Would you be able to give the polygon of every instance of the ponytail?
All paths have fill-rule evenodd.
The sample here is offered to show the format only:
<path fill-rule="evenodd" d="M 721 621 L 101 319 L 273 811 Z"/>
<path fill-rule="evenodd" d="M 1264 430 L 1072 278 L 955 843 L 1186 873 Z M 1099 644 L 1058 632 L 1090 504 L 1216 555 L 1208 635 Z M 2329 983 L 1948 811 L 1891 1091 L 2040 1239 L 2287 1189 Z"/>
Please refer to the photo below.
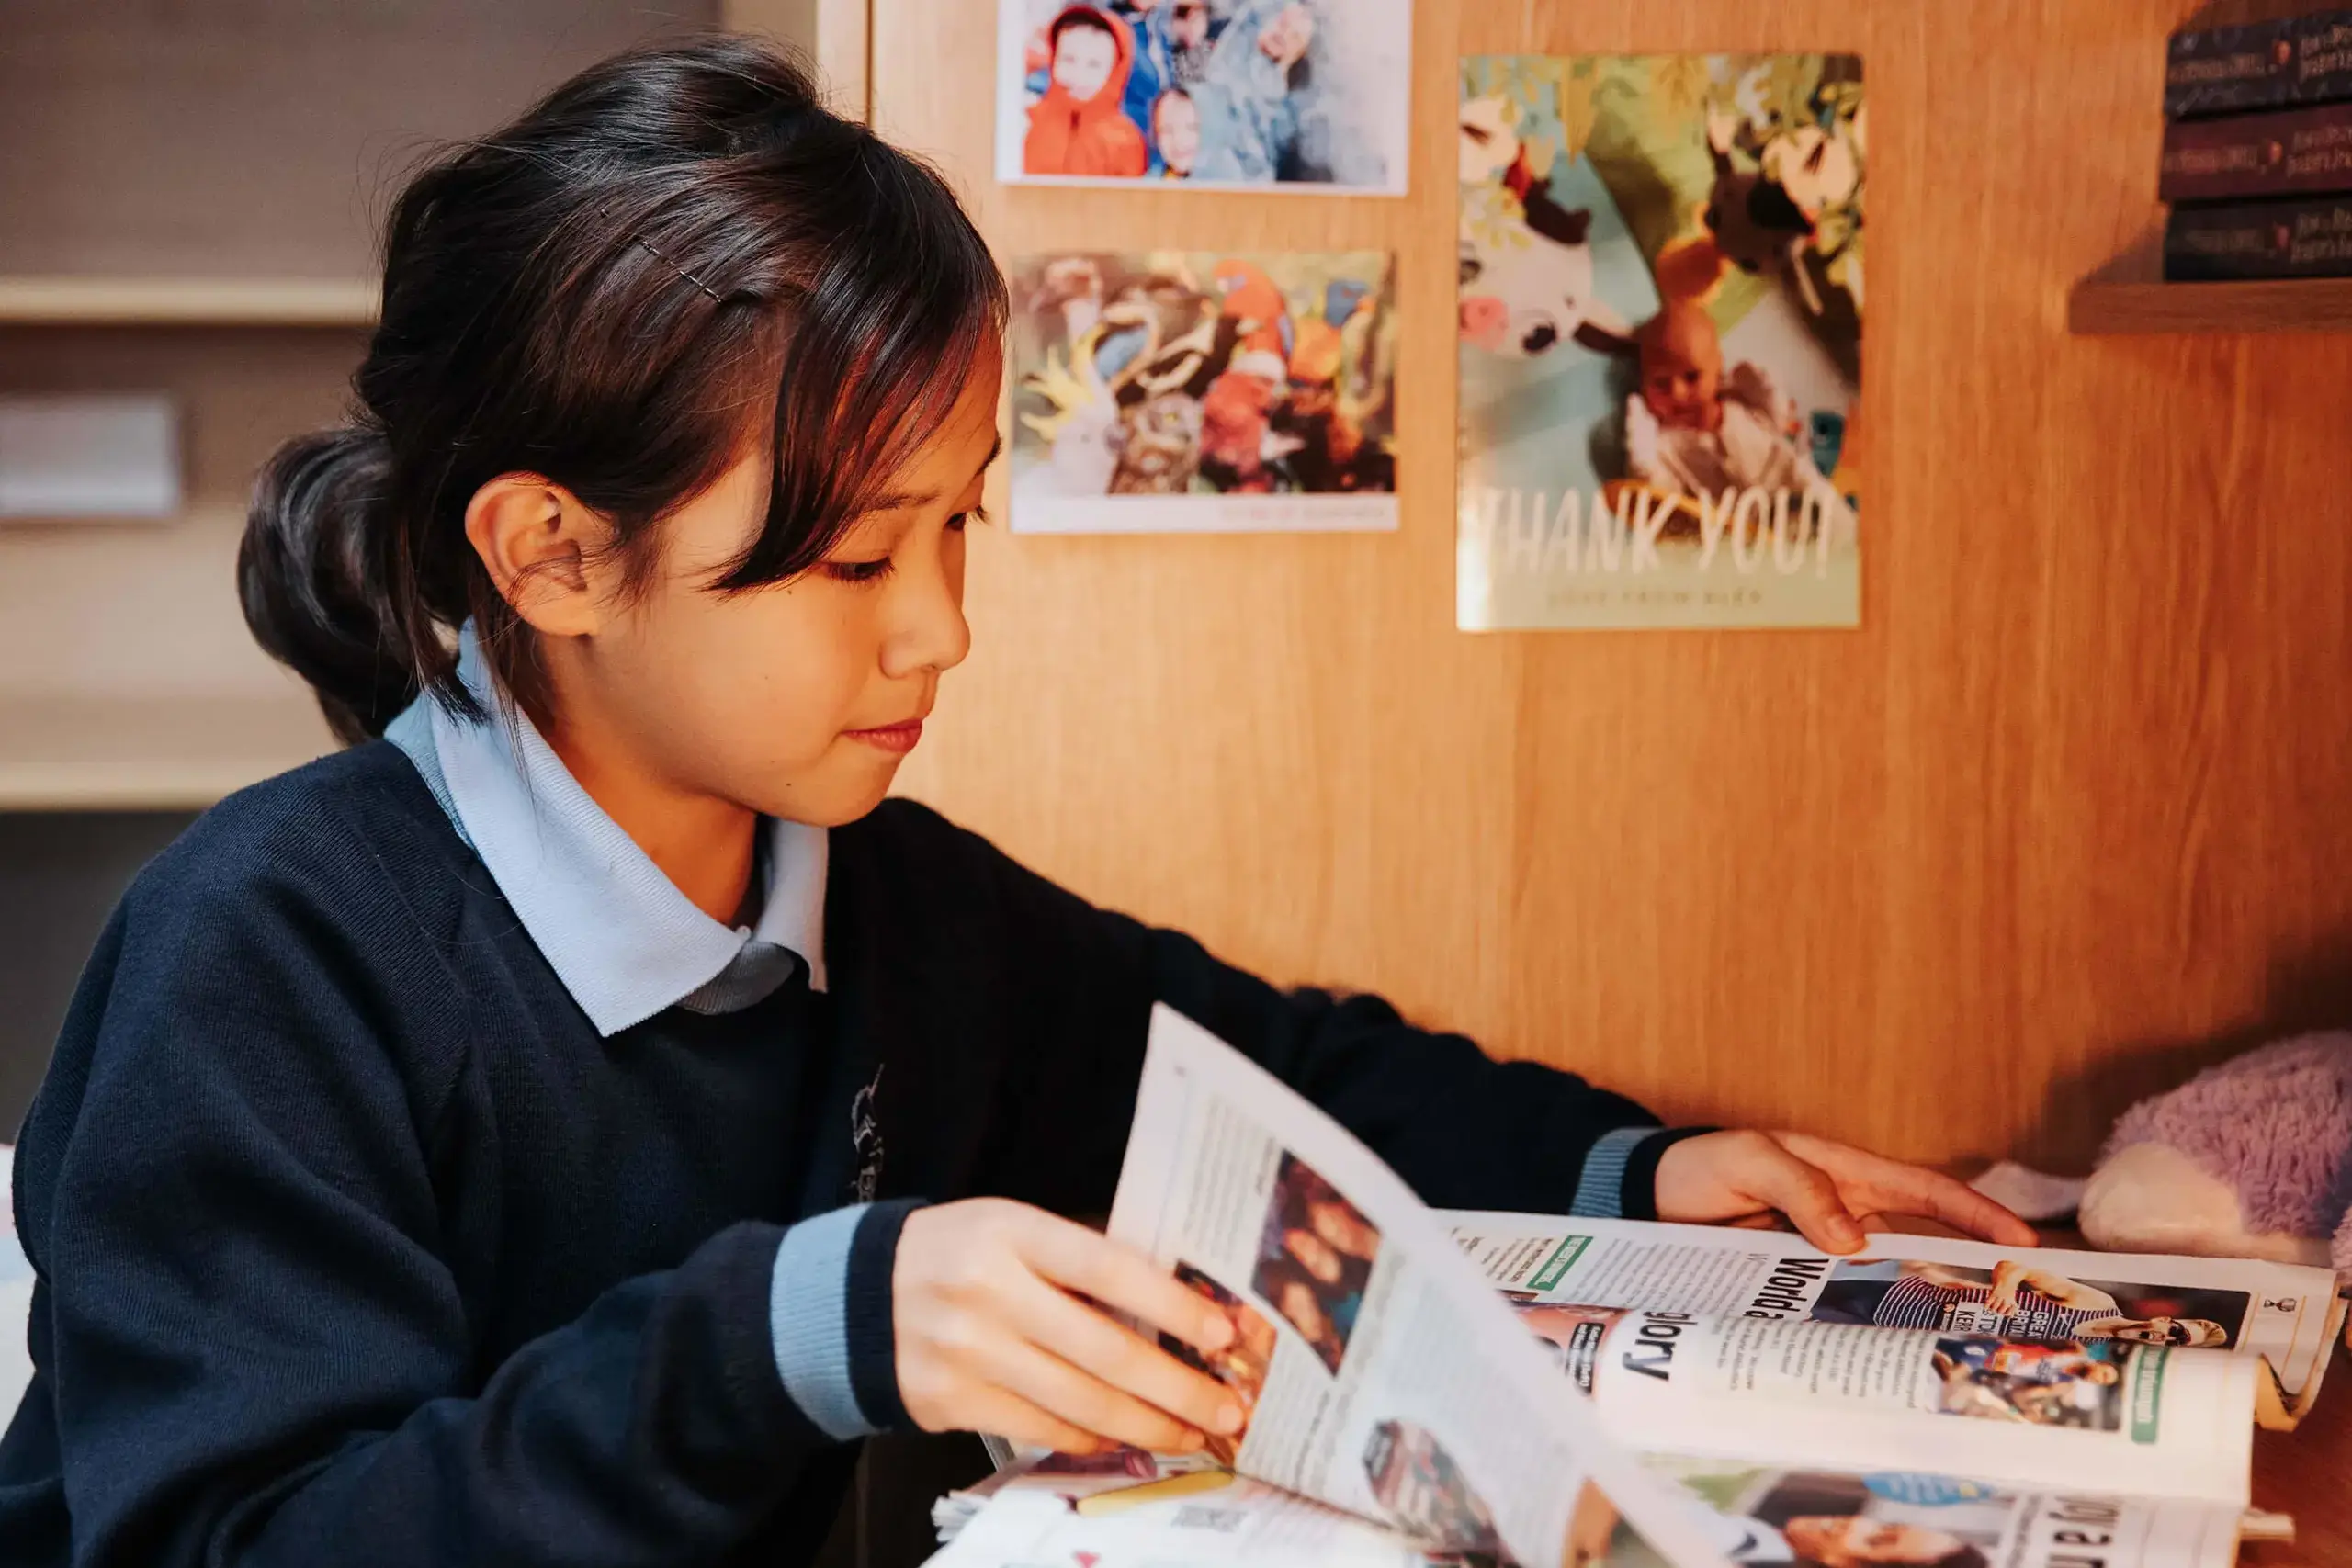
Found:
<path fill-rule="evenodd" d="M 381 433 L 364 425 L 347 425 L 296 437 L 277 450 L 258 480 L 237 559 L 238 586 L 246 624 L 261 647 L 309 682 L 334 734 L 347 745 L 378 736 L 430 679 L 430 660 L 409 642 L 421 611 L 390 570 L 384 504 L 389 479 L 389 449 Z"/>

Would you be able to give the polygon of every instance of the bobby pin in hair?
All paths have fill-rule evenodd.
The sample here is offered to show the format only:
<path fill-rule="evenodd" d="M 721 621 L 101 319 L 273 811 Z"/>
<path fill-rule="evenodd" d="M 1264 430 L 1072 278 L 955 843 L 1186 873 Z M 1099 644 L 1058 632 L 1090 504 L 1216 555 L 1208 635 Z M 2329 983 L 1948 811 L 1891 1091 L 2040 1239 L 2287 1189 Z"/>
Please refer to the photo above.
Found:
<path fill-rule="evenodd" d="M 632 236 L 632 242 L 715 301 L 724 304 L 726 298 L 697 276 L 663 253 L 642 236 Z M 608 209 L 599 204 L 598 211 L 608 219 L 612 216 Z"/>
<path fill-rule="evenodd" d="M 649 241 L 640 236 L 635 239 L 636 243 L 668 266 L 715 301 L 725 303 L 724 297 L 697 276 L 659 250 Z"/>

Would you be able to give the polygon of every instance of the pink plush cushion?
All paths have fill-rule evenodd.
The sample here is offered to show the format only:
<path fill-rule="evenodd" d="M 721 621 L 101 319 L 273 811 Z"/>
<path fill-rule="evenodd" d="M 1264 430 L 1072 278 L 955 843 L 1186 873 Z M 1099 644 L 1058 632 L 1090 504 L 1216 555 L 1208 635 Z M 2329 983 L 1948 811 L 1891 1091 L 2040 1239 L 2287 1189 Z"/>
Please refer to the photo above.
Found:
<path fill-rule="evenodd" d="M 2177 1149 L 2202 1169 L 2235 1190 L 2246 1232 L 2334 1239 L 2334 1263 L 2340 1275 L 2352 1281 L 2352 1033 L 2317 1033 L 2272 1043 L 2210 1069 L 2173 1091 L 2139 1103 L 2124 1112 L 2108 1144 L 2103 1160 L 2135 1144 L 2156 1144 Z"/>

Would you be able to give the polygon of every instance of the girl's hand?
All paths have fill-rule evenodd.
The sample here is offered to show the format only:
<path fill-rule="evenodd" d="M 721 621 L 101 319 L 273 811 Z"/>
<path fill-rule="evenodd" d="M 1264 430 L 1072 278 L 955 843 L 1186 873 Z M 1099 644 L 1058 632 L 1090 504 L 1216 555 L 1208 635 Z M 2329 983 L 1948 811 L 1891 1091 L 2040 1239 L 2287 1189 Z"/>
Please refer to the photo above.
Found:
<path fill-rule="evenodd" d="M 1801 1134 L 1741 1131 L 1709 1134 L 1682 1140 L 1665 1151 L 1656 1177 L 1656 1203 L 1660 1219 L 1703 1223 L 1740 1222 L 1783 1214 L 1815 1245 L 1837 1255 L 1860 1249 L 1867 1221 L 1898 1213 L 1933 1218 L 1982 1239 L 2022 1247 L 2037 1245 L 2035 1231 L 2010 1211 L 1950 1177 L 1867 1153 L 1838 1143 Z"/>
<path fill-rule="evenodd" d="M 1091 1304 L 1125 1313 L 1211 1353 L 1225 1348 L 1234 1331 L 1228 1317 L 1141 1255 L 1077 1224 L 1012 1201 L 978 1199 L 913 1211 L 904 1222 L 893 1268 L 895 1355 L 901 1399 L 910 1416 L 926 1431 L 977 1430 L 1067 1452 L 1091 1453 L 1122 1443 L 1165 1453 L 1201 1449 L 1204 1431 L 1230 1436 L 1244 1419 L 1235 1395 L 1217 1381 L 1181 1362 Z"/>

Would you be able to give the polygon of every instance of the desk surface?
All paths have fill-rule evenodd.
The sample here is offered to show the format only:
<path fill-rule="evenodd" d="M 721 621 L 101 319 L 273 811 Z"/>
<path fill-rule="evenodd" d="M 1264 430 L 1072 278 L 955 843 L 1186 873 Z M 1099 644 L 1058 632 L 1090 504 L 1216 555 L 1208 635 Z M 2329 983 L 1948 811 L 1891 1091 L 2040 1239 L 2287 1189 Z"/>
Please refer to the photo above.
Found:
<path fill-rule="evenodd" d="M 2292 1515 L 2298 1527 L 2295 1544 L 2259 1544 L 2245 1549 L 2240 1559 L 2250 1568 L 2284 1568 L 2290 1564 L 2328 1565 L 2352 1563 L 2352 1390 L 2341 1367 L 2334 1370 L 2309 1417 L 2293 1433 L 2256 1432 L 2253 1461 L 2253 1501 L 2257 1507 Z"/>

